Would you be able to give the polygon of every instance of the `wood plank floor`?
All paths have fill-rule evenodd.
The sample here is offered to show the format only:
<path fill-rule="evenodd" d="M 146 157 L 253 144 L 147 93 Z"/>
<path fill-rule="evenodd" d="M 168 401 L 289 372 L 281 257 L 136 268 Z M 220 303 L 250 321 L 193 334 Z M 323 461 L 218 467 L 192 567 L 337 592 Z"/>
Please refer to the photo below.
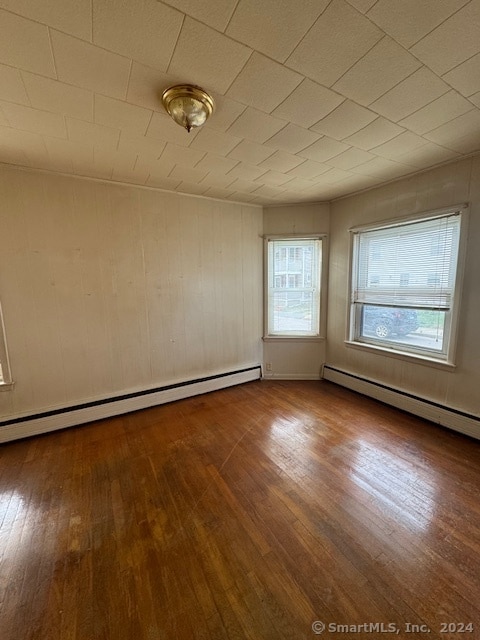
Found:
<path fill-rule="evenodd" d="M 389 637 L 380 628 L 359 626 L 383 622 L 385 631 L 396 625 L 398 638 L 480 638 L 480 443 L 325 382 L 278 382 L 264 380 L 72 429 L 1 446 L 0 454 L 0 640 L 143 640 L 210 639 L 293 640 L 319 637 L 332 639 Z M 412 625 L 428 625 L 428 634 Z M 327 626 L 319 635 L 321 621 Z"/>

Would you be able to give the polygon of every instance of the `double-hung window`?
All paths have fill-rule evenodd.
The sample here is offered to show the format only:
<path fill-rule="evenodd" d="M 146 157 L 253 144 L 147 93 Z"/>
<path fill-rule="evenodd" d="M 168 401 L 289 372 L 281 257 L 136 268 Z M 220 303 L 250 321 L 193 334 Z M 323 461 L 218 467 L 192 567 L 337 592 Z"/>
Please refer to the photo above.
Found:
<path fill-rule="evenodd" d="M 320 333 L 320 298 L 322 251 L 322 238 L 318 236 L 313 237 L 266 237 L 266 337 L 317 337 Z"/>
<path fill-rule="evenodd" d="M 350 329 L 349 342 L 367 347 L 378 348 L 392 352 L 408 353 L 418 357 L 453 364 L 453 357 L 461 275 L 459 264 L 462 242 L 462 220 L 465 216 L 463 205 L 451 209 L 428 213 L 411 218 L 352 230 L 353 242 L 351 284 Z"/>

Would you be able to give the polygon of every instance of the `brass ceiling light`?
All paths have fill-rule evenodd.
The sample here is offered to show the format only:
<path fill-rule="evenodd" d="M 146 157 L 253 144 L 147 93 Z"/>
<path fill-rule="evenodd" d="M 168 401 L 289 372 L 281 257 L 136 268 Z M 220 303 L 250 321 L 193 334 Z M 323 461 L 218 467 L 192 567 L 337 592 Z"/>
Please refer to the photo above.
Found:
<path fill-rule="evenodd" d="M 214 108 L 214 102 L 212 97 L 202 89 L 193 85 L 176 85 L 165 90 L 162 95 L 162 103 L 166 110 L 176 123 L 183 127 L 189 132 L 194 127 L 198 127 L 203 125 L 213 112 Z"/>

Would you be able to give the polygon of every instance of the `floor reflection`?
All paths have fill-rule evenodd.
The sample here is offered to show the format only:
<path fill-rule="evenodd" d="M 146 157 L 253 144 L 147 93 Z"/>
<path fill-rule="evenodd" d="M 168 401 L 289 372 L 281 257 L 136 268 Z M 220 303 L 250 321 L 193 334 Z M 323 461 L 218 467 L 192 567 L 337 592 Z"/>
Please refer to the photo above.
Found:
<path fill-rule="evenodd" d="M 23 521 L 26 515 L 27 509 L 25 498 L 19 493 L 14 491 L 15 492 L 0 492 L 0 530 L 4 530 L 10 527 L 16 521 Z"/>
<path fill-rule="evenodd" d="M 352 459 L 352 465 L 350 475 L 351 480 L 364 491 L 369 494 L 370 502 L 382 512 L 409 528 L 413 528 L 418 531 L 427 529 L 435 514 L 437 489 L 436 482 L 436 472 L 432 469 L 424 466 L 417 460 L 409 460 L 393 454 L 369 442 L 359 438 L 356 444 L 356 452 Z"/>

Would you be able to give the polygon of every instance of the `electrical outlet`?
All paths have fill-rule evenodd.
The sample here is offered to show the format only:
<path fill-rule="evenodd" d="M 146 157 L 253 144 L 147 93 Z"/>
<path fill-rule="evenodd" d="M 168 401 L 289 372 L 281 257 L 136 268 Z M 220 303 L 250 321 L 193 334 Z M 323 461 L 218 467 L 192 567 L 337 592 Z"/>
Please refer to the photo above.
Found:
<path fill-rule="evenodd" d="M 272 363 L 268 362 L 267 364 L 266 362 L 266 370 L 268 371 L 272 371 Z"/>

